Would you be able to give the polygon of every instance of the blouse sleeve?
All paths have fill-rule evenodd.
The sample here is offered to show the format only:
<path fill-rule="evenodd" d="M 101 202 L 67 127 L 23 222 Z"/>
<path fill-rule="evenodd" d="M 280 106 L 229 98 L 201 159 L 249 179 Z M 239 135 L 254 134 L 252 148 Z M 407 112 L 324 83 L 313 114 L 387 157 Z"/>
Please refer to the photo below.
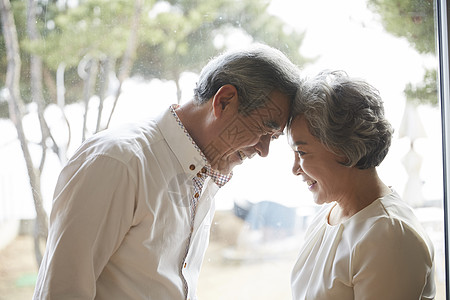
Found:
<path fill-rule="evenodd" d="M 101 156 L 94 156 L 78 165 L 73 162 L 62 171 L 57 185 L 51 216 L 49 238 L 47 244 L 46 254 L 42 263 L 35 294 L 36 299 L 64 299 L 69 295 L 74 299 L 94 299 L 96 291 L 95 283 L 107 262 L 118 247 L 131 226 L 133 217 L 135 192 L 135 184 L 130 175 L 126 165 L 112 158 Z"/>
<path fill-rule="evenodd" d="M 415 299 L 433 299 L 434 291 L 434 284 L 430 284 L 429 280 L 433 280 L 433 255 L 432 251 L 414 228 L 398 220 L 383 219 L 376 222 L 354 249 L 352 259 L 354 294 L 356 300 L 377 300 L 382 299 L 386 300 Z M 433 291 L 429 290 L 431 285 Z"/>

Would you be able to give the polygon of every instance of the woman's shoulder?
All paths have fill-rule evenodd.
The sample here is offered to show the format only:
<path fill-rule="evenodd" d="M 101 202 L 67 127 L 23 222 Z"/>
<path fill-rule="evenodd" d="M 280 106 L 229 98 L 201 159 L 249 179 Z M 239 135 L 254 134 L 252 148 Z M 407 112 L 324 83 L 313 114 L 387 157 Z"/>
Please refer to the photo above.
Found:
<path fill-rule="evenodd" d="M 402 245 L 411 245 L 411 243 L 433 255 L 433 246 L 424 228 L 414 213 L 413 209 L 399 197 L 397 193 L 394 192 L 382 198 L 378 199 L 375 204 L 374 202 L 365 213 L 359 215 L 347 226 L 356 244 L 368 243 L 376 245 L 379 243 L 386 246 L 391 245 L 397 247 L 402 247 Z"/>
<path fill-rule="evenodd" d="M 392 193 L 377 199 L 368 206 L 350 218 L 347 223 L 347 227 L 354 226 L 361 226 L 361 222 L 367 224 L 366 226 L 373 226 L 377 224 L 388 224 L 393 225 L 397 223 L 399 224 L 403 223 L 408 224 L 412 227 L 421 227 L 420 223 L 414 213 L 413 209 L 404 201 L 400 197 L 394 190 Z"/>

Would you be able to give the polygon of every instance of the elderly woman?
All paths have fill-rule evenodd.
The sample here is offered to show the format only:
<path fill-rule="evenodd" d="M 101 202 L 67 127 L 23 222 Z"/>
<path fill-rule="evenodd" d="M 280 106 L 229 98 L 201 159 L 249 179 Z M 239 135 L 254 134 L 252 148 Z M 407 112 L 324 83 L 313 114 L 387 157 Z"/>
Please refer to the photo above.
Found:
<path fill-rule="evenodd" d="M 395 300 L 434 299 L 435 292 L 433 259 L 434 251 L 430 240 L 411 209 L 392 188 L 383 183 L 377 174 L 376 167 L 384 160 L 391 142 L 392 129 L 384 114 L 383 103 L 376 89 L 363 81 L 350 78 L 342 71 L 323 72 L 313 79 L 305 81 L 293 107 L 293 113 L 288 129 L 288 140 L 296 155 L 292 171 L 306 184 L 314 199 L 321 207 L 308 230 L 305 241 L 293 270 L 291 279 L 293 299 L 331 299 L 341 300 L 352 299 Z"/>

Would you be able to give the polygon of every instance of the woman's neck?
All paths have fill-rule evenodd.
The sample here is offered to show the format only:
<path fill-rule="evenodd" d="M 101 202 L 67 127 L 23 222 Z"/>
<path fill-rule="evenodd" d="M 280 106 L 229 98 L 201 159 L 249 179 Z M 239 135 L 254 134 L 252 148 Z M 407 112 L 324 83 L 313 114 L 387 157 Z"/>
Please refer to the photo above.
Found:
<path fill-rule="evenodd" d="M 352 180 L 347 183 L 349 186 L 347 192 L 338 199 L 336 201 L 336 205 L 332 208 L 328 217 L 328 221 L 330 225 L 337 225 L 349 219 L 355 214 L 371 204 L 376 200 L 390 193 L 391 192 L 390 188 L 381 181 L 374 167 L 373 169 L 362 170 L 356 169 L 352 178 Z"/>

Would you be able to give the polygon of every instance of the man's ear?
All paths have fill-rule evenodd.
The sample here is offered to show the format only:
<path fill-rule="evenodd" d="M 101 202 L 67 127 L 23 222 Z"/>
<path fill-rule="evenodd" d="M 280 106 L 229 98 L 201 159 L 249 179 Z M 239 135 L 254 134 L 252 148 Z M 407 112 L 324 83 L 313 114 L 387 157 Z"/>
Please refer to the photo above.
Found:
<path fill-rule="evenodd" d="M 234 109 L 237 109 L 238 105 L 238 97 L 237 90 L 232 84 L 228 84 L 221 87 L 216 93 L 213 97 L 212 101 L 213 109 L 214 116 L 217 118 L 221 116 L 226 111 Z"/>

